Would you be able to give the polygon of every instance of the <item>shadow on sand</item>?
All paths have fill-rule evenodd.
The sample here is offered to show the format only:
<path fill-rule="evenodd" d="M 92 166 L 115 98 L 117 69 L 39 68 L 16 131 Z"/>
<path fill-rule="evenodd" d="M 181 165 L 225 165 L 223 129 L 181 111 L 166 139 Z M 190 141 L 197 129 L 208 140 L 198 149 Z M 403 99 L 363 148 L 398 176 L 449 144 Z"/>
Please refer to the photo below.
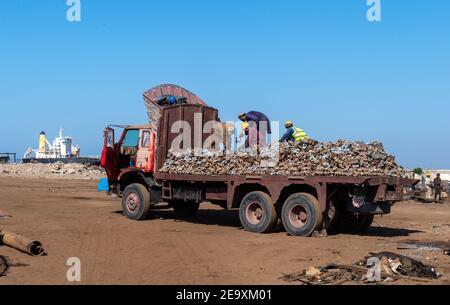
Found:
<path fill-rule="evenodd" d="M 395 228 L 385 227 L 371 227 L 368 231 L 364 233 L 358 235 L 365 236 L 387 237 L 401 237 L 410 236 L 410 234 L 420 233 L 424 233 L 423 231 L 410 229 Z"/>
<path fill-rule="evenodd" d="M 188 222 L 197 224 L 212 225 L 232 227 L 238 228 L 242 228 L 239 218 L 239 210 L 214 210 L 202 209 L 197 212 L 195 216 L 187 217 L 181 217 L 175 213 L 172 209 L 160 208 L 152 211 L 149 217 L 146 221 L 149 221 L 157 219 L 168 220 L 175 220 Z M 113 214 L 123 215 L 123 211 L 114 211 Z"/>
<path fill-rule="evenodd" d="M 239 219 L 239 210 L 222 210 L 200 209 L 195 216 L 189 217 L 179 217 L 171 208 L 160 208 L 153 210 L 149 217 L 146 221 L 151 221 L 156 219 L 182 221 L 196 224 L 232 227 L 243 229 Z M 422 233 L 424 231 L 407 229 L 384 227 L 375 227 L 370 228 L 367 232 L 364 233 L 354 234 L 360 236 L 387 237 L 406 237 L 411 235 L 409 234 Z M 280 220 L 273 232 L 285 232 Z M 111 213 L 123 215 L 123 211 L 115 211 Z M 342 235 L 339 233 L 334 233 L 329 236 L 337 236 Z"/>

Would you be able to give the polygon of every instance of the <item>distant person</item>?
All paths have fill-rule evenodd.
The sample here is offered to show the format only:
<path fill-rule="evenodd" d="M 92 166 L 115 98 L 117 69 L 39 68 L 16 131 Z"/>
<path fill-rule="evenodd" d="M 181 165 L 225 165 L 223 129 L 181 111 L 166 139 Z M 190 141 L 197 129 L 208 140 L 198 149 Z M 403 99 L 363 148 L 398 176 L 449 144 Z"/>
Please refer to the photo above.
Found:
<path fill-rule="evenodd" d="M 438 173 L 436 178 L 434 180 L 433 184 L 435 196 L 435 201 L 441 201 L 442 197 L 442 181 L 440 177 L 440 174 Z M 439 199 L 436 198 L 440 197 L 439 198 Z"/>
<path fill-rule="evenodd" d="M 431 179 L 431 175 L 428 171 L 425 175 L 425 183 L 426 187 L 425 198 L 428 200 L 432 200 L 433 194 L 433 187 Z"/>
<path fill-rule="evenodd" d="M 286 130 L 287 129 L 285 133 L 280 140 L 280 142 L 302 142 L 308 140 L 308 137 L 305 131 L 297 127 L 295 127 L 292 121 L 287 121 L 285 125 Z"/>
<path fill-rule="evenodd" d="M 426 177 L 425 172 L 422 172 L 421 179 L 421 189 L 426 189 Z"/>

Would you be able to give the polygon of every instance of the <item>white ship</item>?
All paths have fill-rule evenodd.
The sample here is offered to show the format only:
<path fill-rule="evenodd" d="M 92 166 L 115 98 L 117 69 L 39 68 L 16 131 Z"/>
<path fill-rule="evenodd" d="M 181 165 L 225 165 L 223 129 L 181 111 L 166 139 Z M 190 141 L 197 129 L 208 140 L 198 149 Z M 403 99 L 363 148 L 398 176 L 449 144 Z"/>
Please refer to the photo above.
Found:
<path fill-rule="evenodd" d="M 63 130 L 59 129 L 59 136 L 54 139 L 52 145 L 47 139 L 44 131 L 40 133 L 39 140 L 39 148 L 35 149 L 29 148 L 25 153 L 23 159 L 23 163 L 37 162 L 38 163 L 52 163 L 56 162 L 75 163 L 98 164 L 100 159 L 94 158 L 80 157 L 80 147 L 73 145 L 73 138 L 71 137 L 63 136 Z"/>

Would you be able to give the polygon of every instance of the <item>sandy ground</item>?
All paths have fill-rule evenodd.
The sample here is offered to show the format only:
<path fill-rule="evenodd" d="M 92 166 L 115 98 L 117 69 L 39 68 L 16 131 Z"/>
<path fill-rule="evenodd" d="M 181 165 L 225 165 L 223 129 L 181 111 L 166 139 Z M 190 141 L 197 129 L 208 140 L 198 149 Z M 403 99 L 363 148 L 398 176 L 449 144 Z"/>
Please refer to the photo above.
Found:
<path fill-rule="evenodd" d="M 396 205 L 391 215 L 378 218 L 369 233 L 363 236 L 339 235 L 322 238 L 294 238 L 281 231 L 266 235 L 251 234 L 242 230 L 239 223 L 237 211 L 226 211 L 205 203 L 196 217 L 188 220 L 177 220 L 170 210 L 156 212 L 152 219 L 140 222 L 130 221 L 121 214 L 119 201 L 96 191 L 96 182 L 80 180 L 54 180 L 0 177 L 0 208 L 11 213 L 13 218 L 0 220 L 0 228 L 20 233 L 43 242 L 50 254 L 45 257 L 31 257 L 4 246 L 0 246 L 0 255 L 7 256 L 16 263 L 24 263 L 30 266 L 12 268 L 6 277 L 0 277 L 0 284 L 66 284 L 67 258 L 76 257 L 81 259 L 82 284 L 285 284 L 279 278 L 285 274 L 298 272 L 308 267 L 334 263 L 350 264 L 366 256 L 370 252 L 391 251 L 417 257 L 434 266 L 443 274 L 442 278 L 430 283 L 441 284 L 450 284 L 450 258 L 441 251 L 409 250 L 397 250 L 398 243 L 416 241 L 450 247 L 450 205 L 425 205 L 407 201 Z M 401 281 L 396 283 L 418 283 Z"/>

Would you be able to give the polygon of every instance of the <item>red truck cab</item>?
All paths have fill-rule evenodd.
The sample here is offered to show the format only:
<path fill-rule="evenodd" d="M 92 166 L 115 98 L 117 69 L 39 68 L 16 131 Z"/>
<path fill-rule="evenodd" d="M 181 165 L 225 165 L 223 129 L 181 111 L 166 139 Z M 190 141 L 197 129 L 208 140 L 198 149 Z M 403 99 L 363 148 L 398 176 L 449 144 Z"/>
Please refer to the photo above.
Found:
<path fill-rule="evenodd" d="M 154 172 L 155 168 L 155 134 L 152 130 L 150 125 L 135 125 L 125 127 L 119 141 L 115 143 L 115 129 L 109 126 L 104 130 L 104 144 L 101 161 L 101 166 L 105 168 L 110 185 L 111 186 L 119 182 L 124 176 L 131 172 L 139 172 L 145 174 L 150 174 Z"/>

